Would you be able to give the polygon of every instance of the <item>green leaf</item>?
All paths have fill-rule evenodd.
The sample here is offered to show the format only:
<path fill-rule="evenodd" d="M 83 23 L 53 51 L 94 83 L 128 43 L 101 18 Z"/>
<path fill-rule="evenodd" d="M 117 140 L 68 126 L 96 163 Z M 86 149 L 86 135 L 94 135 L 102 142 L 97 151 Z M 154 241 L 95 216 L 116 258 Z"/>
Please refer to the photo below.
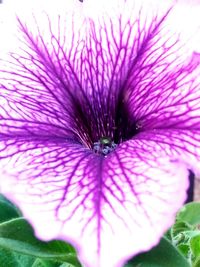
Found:
<path fill-rule="evenodd" d="M 20 211 L 9 201 L 4 197 L 2 196 L 4 195 L 0 195 L 0 223 L 15 218 L 20 217 L 21 215 Z"/>
<path fill-rule="evenodd" d="M 129 263 L 124 266 L 127 267 L 170 267 L 190 267 L 189 263 L 183 255 L 172 245 L 168 239 L 164 238 L 162 238 L 158 246 L 153 248 L 153 249 L 148 252 L 139 255 L 134 258 L 128 262 Z"/>
<path fill-rule="evenodd" d="M 48 263 L 40 259 L 36 259 L 32 266 L 33 267 L 53 267 L 50 265 L 48 266 Z M 57 265 L 56 267 L 58 267 Z"/>
<path fill-rule="evenodd" d="M 192 253 L 195 258 L 200 257 L 200 232 L 199 235 L 197 235 L 190 239 L 190 246 Z"/>
<path fill-rule="evenodd" d="M 28 223 L 24 218 L 17 218 L 0 224 L 0 248 L 2 248 L 22 254 L 28 255 L 28 256 L 40 258 L 46 260 L 51 260 L 64 262 L 69 263 L 77 267 L 81 266 L 77 258 L 74 248 L 65 242 L 59 241 L 44 242 L 37 240 L 34 236 L 32 227 Z"/>
<path fill-rule="evenodd" d="M 181 243 L 183 244 L 178 245 L 177 248 L 186 258 L 190 258 L 190 248 L 189 244 Z"/>
<path fill-rule="evenodd" d="M 33 257 L 28 256 L 19 254 L 19 253 L 12 252 L 4 249 L 0 249 L 0 266 L 3 267 L 59 267 L 63 265 L 63 266 L 64 267 L 74 267 L 74 265 L 68 264 L 65 265 L 61 262 L 45 261 L 40 259 L 36 259 Z"/>
<path fill-rule="evenodd" d="M 77 267 L 74 265 L 72 265 L 68 263 L 57 262 L 51 261 L 47 261 L 39 259 L 38 259 L 32 264 L 34 265 L 31 265 L 31 267 L 59 267 L 63 266 L 64 267 Z M 28 266 L 26 267 L 30 267 L 30 266 Z M 13 267 L 15 267 L 14 265 Z"/>
<path fill-rule="evenodd" d="M 63 263 L 63 264 L 58 267 L 75 267 L 75 266 L 67 263 Z"/>
<path fill-rule="evenodd" d="M 200 265 L 200 257 L 198 257 L 194 262 L 192 266 L 193 267 L 199 267 Z"/>
<path fill-rule="evenodd" d="M 186 204 L 178 213 L 176 217 L 178 221 L 182 221 L 186 222 L 191 225 L 196 226 L 194 225 L 200 224 L 200 202 L 193 202 Z"/>
<path fill-rule="evenodd" d="M 36 259 L 34 263 L 31 267 L 58 267 L 62 266 L 62 263 L 59 262 L 47 261 L 39 259 Z M 65 267 L 74 267 L 74 265 L 66 264 Z"/>
<path fill-rule="evenodd" d="M 171 228 L 167 229 L 169 230 L 164 234 L 164 237 L 168 239 L 170 241 L 172 241 L 172 237 Z"/>
<path fill-rule="evenodd" d="M 11 251 L 4 249 L 0 248 L 0 266 L 3 267 L 31 267 L 34 261 L 34 259 L 30 257 L 26 256 L 23 257 L 18 254 L 14 253 Z"/>
<path fill-rule="evenodd" d="M 186 231 L 193 230 L 193 228 L 191 228 L 191 226 L 186 222 L 182 221 L 178 221 L 172 226 L 171 231 L 172 239 L 176 237 L 177 235 L 181 234 Z"/>

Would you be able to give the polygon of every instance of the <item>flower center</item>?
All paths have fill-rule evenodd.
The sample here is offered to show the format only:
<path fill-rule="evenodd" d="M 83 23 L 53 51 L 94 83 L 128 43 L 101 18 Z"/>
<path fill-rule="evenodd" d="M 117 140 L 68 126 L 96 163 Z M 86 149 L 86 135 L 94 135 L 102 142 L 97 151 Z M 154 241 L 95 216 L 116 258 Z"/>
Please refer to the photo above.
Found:
<path fill-rule="evenodd" d="M 99 103 L 100 99 L 89 99 L 85 96 L 78 98 L 74 96 L 72 104 L 74 104 L 73 108 L 72 117 L 72 129 L 75 129 L 74 133 L 74 137 L 77 141 L 93 151 L 94 153 L 105 156 L 114 150 L 115 150 L 116 146 L 126 141 L 132 139 L 136 135 L 141 132 L 143 128 L 138 119 L 135 121 L 134 116 L 131 112 L 131 107 L 129 107 L 127 101 L 124 100 L 123 90 L 111 103 L 110 97 L 105 103 Z"/>
<path fill-rule="evenodd" d="M 95 153 L 100 154 L 105 156 L 107 155 L 116 148 L 117 145 L 113 142 L 111 138 L 109 137 L 103 136 L 105 137 L 101 137 L 97 143 L 96 141 L 93 145 L 93 149 Z"/>

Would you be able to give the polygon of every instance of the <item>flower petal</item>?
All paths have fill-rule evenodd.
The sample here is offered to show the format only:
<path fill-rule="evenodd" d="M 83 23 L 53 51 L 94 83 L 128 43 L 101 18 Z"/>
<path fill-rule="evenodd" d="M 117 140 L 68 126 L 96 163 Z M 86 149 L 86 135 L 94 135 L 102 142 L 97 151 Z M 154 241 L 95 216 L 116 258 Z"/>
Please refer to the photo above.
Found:
<path fill-rule="evenodd" d="M 38 17 L 30 14 L 33 9 L 22 5 L 22 0 L 17 5 L 21 2 L 20 6 L 25 14 L 17 19 L 10 10 L 5 8 L 0 31 L 5 34 L 0 46 L 0 86 L 1 90 L 0 101 L 0 135 L 33 135 L 69 137 L 73 138 L 75 114 L 73 109 L 76 101 L 70 98 L 69 93 L 72 87 L 68 80 L 73 81 L 73 91 L 76 88 L 75 81 L 77 77 L 73 68 L 67 67 L 67 62 L 71 60 L 66 53 L 63 43 L 66 43 L 66 23 L 64 14 L 61 19 L 55 9 L 56 17 L 52 15 L 51 18 L 44 14 L 44 2 L 41 6 L 43 13 L 40 11 Z M 68 36 L 73 34 L 72 3 L 73 1 L 69 1 L 66 13 L 69 23 L 67 28 Z M 29 16 L 28 20 L 30 24 L 20 21 L 25 15 Z M 76 39 L 71 36 L 71 40 L 68 44 L 71 49 L 72 43 L 72 38 L 75 43 Z M 81 49 L 81 44 L 76 46 L 76 50 Z M 5 33 L 5 27 L 8 27 L 8 33 Z M 48 0 L 48 5 L 50 9 L 51 5 Z M 64 25 L 61 30 L 60 23 Z M 52 30 L 54 30 L 55 36 L 53 36 Z M 28 3 L 31 7 L 33 4 Z"/>
<path fill-rule="evenodd" d="M 166 1 L 159 4 L 160 1 L 118 1 L 96 1 L 88 0 L 83 4 L 71 0 L 67 1 L 59 1 L 59 5 L 45 1 L 41 7 L 37 6 L 34 16 L 30 16 L 30 10 L 24 13 L 25 3 L 20 14 L 20 29 L 15 29 L 16 22 L 14 19 L 11 29 L 17 35 L 17 39 L 4 38 L 7 51 L 13 51 L 10 64 L 0 66 L 0 77 L 3 94 L 0 101 L 5 110 L 0 110 L 8 124 L 12 118 L 18 120 L 20 131 L 26 132 L 27 127 L 32 132 L 37 134 L 37 130 L 34 124 L 37 120 L 40 129 L 45 135 L 47 127 L 55 133 L 65 134 L 64 126 L 74 129 L 73 121 L 79 116 L 73 116 L 76 103 L 82 103 L 82 112 L 90 116 L 91 126 L 109 124 L 115 127 L 113 120 L 116 113 L 119 108 L 119 99 L 124 101 L 133 117 L 144 128 L 161 126 L 159 122 L 164 117 L 169 118 L 173 111 L 175 119 L 178 112 L 184 115 L 180 118 L 181 124 L 185 117 L 186 103 L 191 98 L 187 95 L 192 91 L 192 106 L 196 105 L 197 99 L 197 89 L 193 69 L 198 60 L 191 60 L 198 55 L 193 53 L 195 44 L 192 38 L 196 34 L 195 19 L 198 14 L 196 6 L 191 12 L 179 5 L 175 5 L 173 1 Z M 194 22 L 189 27 L 184 21 Z M 178 18 L 181 23 L 173 23 Z M 172 110 L 176 104 L 177 111 Z M 15 105 L 15 110 L 10 106 Z M 173 121 L 168 124 L 173 126 Z M 187 14 L 188 20 L 184 19 Z"/>
<path fill-rule="evenodd" d="M 37 236 L 44 240 L 59 238 L 72 242 L 78 249 L 80 259 L 86 266 L 109 267 L 121 266 L 128 258 L 148 249 L 157 244 L 160 238 L 173 222 L 175 214 L 184 202 L 188 185 L 188 171 L 181 162 L 173 162 L 160 150 L 160 146 L 153 142 L 153 147 L 148 142 L 136 140 L 129 141 L 123 144 L 105 158 L 96 155 L 87 150 L 83 149 L 80 145 L 62 141 L 39 140 L 31 141 L 23 139 L 4 142 L 4 147 L 1 148 L 0 174 L 2 178 L 0 184 L 3 193 L 21 208 L 24 215 L 33 225 Z"/>
<path fill-rule="evenodd" d="M 161 90 L 152 92 L 152 82 L 165 89 L 163 81 L 157 77 L 167 68 L 169 75 L 179 62 L 181 67 L 187 61 L 190 67 L 195 65 L 191 60 L 191 50 L 186 46 L 179 50 L 183 41 L 178 46 L 172 43 L 172 49 L 162 54 L 165 43 L 173 34 L 165 34 L 165 23 L 169 9 L 164 8 L 164 12 L 154 14 L 149 11 L 150 2 L 142 8 L 136 1 L 109 1 L 107 14 L 96 7 L 96 3 L 101 6 L 101 1 L 88 1 L 88 11 L 82 16 L 79 12 L 81 18 L 76 24 L 77 35 L 73 31 L 73 19 L 69 17 L 70 24 L 69 43 L 59 39 L 59 32 L 55 28 L 60 25 L 59 17 L 47 15 L 44 20 L 46 24 L 42 25 L 43 17 L 40 16 L 40 27 L 30 27 L 30 35 L 27 24 L 22 23 L 20 33 L 25 35 L 31 48 L 21 42 L 19 57 L 12 53 L 12 62 L 0 68 L 1 89 L 0 104 L 0 133 L 1 140 L 0 155 L 0 185 L 3 193 L 17 204 L 35 228 L 37 236 L 45 240 L 58 237 L 72 242 L 79 250 L 80 259 L 88 266 L 107 267 L 120 266 L 131 256 L 149 249 L 158 242 L 161 236 L 173 222 L 174 215 L 186 198 L 188 167 L 193 166 L 199 156 L 195 149 L 199 141 L 198 132 L 182 132 L 182 136 L 188 147 L 183 146 L 177 132 L 167 136 L 153 130 L 119 146 L 116 151 L 110 154 L 105 158 L 97 156 L 74 141 L 69 141 L 72 111 L 68 97 L 72 91 L 80 93 L 79 100 L 83 99 L 83 106 L 86 107 L 83 96 L 85 92 L 93 106 L 103 107 L 108 109 L 96 109 L 101 113 L 114 106 L 120 88 L 126 88 L 125 99 L 132 113 L 137 119 L 146 118 L 142 123 L 148 125 L 149 129 L 157 127 L 157 118 L 153 120 L 148 110 L 159 111 L 154 95 L 161 96 Z M 192 107 L 187 109 L 185 113 L 191 118 L 190 108 L 193 112 L 197 102 L 195 117 L 199 115 L 196 69 L 188 70 L 188 79 L 180 67 L 173 77 L 179 87 L 184 76 L 184 83 L 181 91 L 188 102 L 190 96 L 188 88 L 192 88 Z M 180 90 L 170 90 L 174 100 L 176 94 L 180 103 Z M 154 65 L 154 70 L 150 65 L 155 62 L 155 57 L 151 57 L 151 53 L 155 52 L 158 65 Z M 147 76 L 143 75 L 143 63 L 147 66 Z M 50 31 L 42 32 L 42 26 Z M 191 160 L 189 164 L 185 165 L 187 158 Z M 152 42 L 155 42 L 155 51 L 152 51 L 153 47 Z M 155 76 L 149 76 L 151 69 Z M 148 104 L 144 106 L 145 99 L 148 99 Z M 154 108 L 150 100 L 155 100 Z M 168 61 L 163 64 L 166 55 Z M 170 51 L 177 52 L 171 56 Z M 136 100 L 133 106 L 133 95 Z M 164 95 L 168 96 L 167 88 Z M 191 136 L 196 133 L 194 140 Z M 56 23 L 51 22 L 54 17 Z M 165 138 L 172 138 L 166 142 Z M 35 64 L 27 66 L 30 62 Z M 144 102 L 139 100 L 142 96 Z M 195 124 L 193 120 L 190 127 Z M 72 45 L 77 42 L 77 46 Z"/>
<path fill-rule="evenodd" d="M 194 53 L 193 54 L 190 62 L 186 62 L 185 65 L 178 66 L 171 71 L 164 71 L 161 73 L 157 72 L 154 77 L 148 73 L 144 80 L 141 78 L 134 90 L 135 90 L 127 103 L 130 112 L 137 121 L 138 128 L 142 129 L 143 131 L 157 129 L 185 129 L 193 131 L 194 130 L 200 130 L 200 76 L 200 54 Z"/>
<path fill-rule="evenodd" d="M 147 147 L 148 145 L 151 151 L 156 146 L 160 149 L 160 154 L 165 155 L 173 161 L 177 161 L 185 165 L 188 169 L 192 170 L 198 177 L 200 174 L 200 168 L 199 164 L 200 158 L 200 133 L 199 129 L 195 127 L 188 129 L 156 129 L 143 132 L 135 137 L 140 143 L 142 141 Z"/>
<path fill-rule="evenodd" d="M 197 19 L 200 10 L 200 6 L 191 8 L 190 13 L 188 10 L 189 6 L 180 6 L 172 9 L 158 26 L 155 31 L 147 34 L 146 39 L 143 43 L 142 49 L 139 54 L 141 59 L 133 61 L 130 66 L 130 74 L 127 79 L 124 91 L 126 92 L 125 100 L 133 119 L 137 122 L 138 128 L 142 128 L 142 130 L 175 128 L 178 129 L 199 129 L 200 117 L 200 57 L 199 40 L 200 36 L 199 23 Z M 176 28 L 175 20 L 179 20 L 182 24 L 182 28 Z"/>

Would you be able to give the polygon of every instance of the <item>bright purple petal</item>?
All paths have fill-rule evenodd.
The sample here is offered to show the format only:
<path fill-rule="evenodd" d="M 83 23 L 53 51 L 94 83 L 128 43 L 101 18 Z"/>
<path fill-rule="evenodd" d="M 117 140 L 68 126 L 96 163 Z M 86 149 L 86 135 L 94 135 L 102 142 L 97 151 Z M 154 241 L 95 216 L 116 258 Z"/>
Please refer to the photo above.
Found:
<path fill-rule="evenodd" d="M 154 68 L 148 70 L 148 74 L 145 75 L 145 79 L 143 80 L 143 75 L 139 78 L 140 74 L 139 73 L 137 85 L 133 84 L 136 82 L 134 81 L 128 86 L 133 86 L 134 88 L 130 97 L 127 101 L 127 105 L 129 106 L 129 110 L 135 118 L 137 118 L 137 126 L 144 131 L 146 130 L 161 129 L 175 129 L 195 131 L 200 131 L 200 57 L 200 53 L 193 53 L 188 63 L 186 60 L 185 65 L 176 64 L 178 66 L 171 70 L 167 70 L 163 71 L 161 67 L 160 72 L 156 72 Z M 170 69 L 170 64 L 168 66 Z"/>
<path fill-rule="evenodd" d="M 75 69 L 70 50 L 66 53 L 67 48 L 65 31 L 70 35 L 69 30 L 71 28 L 71 41 L 67 44 L 72 46 L 72 37 L 74 42 L 76 42 L 76 37 L 80 40 L 80 36 L 75 37 L 72 28 L 73 24 L 72 15 L 68 7 L 68 15 L 69 23 L 67 29 L 65 28 L 66 22 L 65 16 L 61 19 L 56 12 L 56 18 L 54 24 L 46 14 L 41 14 L 37 21 L 34 15 L 30 16 L 30 9 L 28 13 L 29 21 L 34 27 L 15 19 L 6 21 L 6 16 L 9 16 L 9 9 L 4 16 L 3 24 L 1 30 L 8 26 L 10 35 L 6 35 L 0 46 L 1 47 L 0 58 L 0 85 L 1 89 L 0 102 L 0 135 L 19 135 L 24 136 L 28 135 L 35 136 L 54 136 L 74 138 L 74 122 L 77 114 L 74 114 L 74 106 L 76 106 L 77 102 L 72 95 L 72 90 L 80 90 L 80 83 L 77 78 L 78 73 Z M 77 39 L 77 45 L 74 52 L 78 55 L 77 51 L 82 49 L 82 43 L 79 44 Z M 41 29 L 40 25 L 49 29 L 47 30 Z M 55 36 L 53 36 L 52 30 L 56 31 Z M 64 25 L 61 30 L 60 25 Z M 71 61 L 73 63 L 70 67 Z M 22 11 L 26 14 L 25 10 Z"/>
<path fill-rule="evenodd" d="M 200 174 L 200 168 L 199 164 L 200 158 L 200 134 L 198 128 L 194 126 L 189 129 L 157 129 L 146 131 L 138 135 L 137 136 L 137 140 L 141 140 L 143 142 L 147 144 L 153 149 L 155 143 L 159 148 L 160 152 L 164 157 L 165 153 L 172 161 L 176 161 L 182 163 L 189 169 L 191 169 L 198 177 Z"/>
<path fill-rule="evenodd" d="M 194 41 L 191 37 L 196 33 L 195 22 L 188 28 L 183 15 L 187 15 L 190 24 L 194 15 L 190 12 L 185 13 L 186 9 L 178 8 L 168 1 L 160 6 L 157 1 L 148 1 L 137 4 L 133 1 L 116 1 L 109 4 L 102 1 L 95 3 L 89 1 L 81 5 L 77 5 L 73 15 L 73 6 L 71 1 L 58 18 L 57 11 L 48 7 L 49 16 L 43 13 L 27 20 L 27 24 L 20 22 L 20 27 L 17 31 L 17 35 L 23 42 L 18 41 L 19 47 L 12 56 L 12 65 L 1 67 L 0 77 L 3 91 L 0 114 L 3 114 L 1 123 L 2 133 L 7 132 L 6 124 L 12 124 L 12 119 L 16 120 L 16 131 L 24 135 L 27 131 L 35 135 L 47 135 L 49 130 L 54 135 L 71 137 L 78 133 L 73 129 L 80 126 L 80 122 L 75 120 L 80 117 L 80 111 L 74 112 L 74 107 L 81 105 L 83 114 L 87 114 L 90 122 L 89 126 L 93 131 L 93 142 L 98 140 L 100 133 L 112 135 L 114 127 L 123 127 L 112 120 L 114 116 L 121 116 L 118 100 L 122 99 L 135 124 L 144 130 L 165 127 L 185 127 L 191 124 L 192 120 L 198 122 L 197 112 L 199 107 L 198 72 L 193 70 L 198 64 L 198 53 L 194 54 Z M 180 24 L 173 24 L 178 17 Z M 86 120 L 82 118 L 82 124 L 86 124 Z M 9 88 L 6 84 L 9 79 Z M 163 124 L 163 119 L 168 122 Z M 9 131 L 15 132 L 15 128 Z M 17 56 L 17 61 L 13 60 Z M 106 129 L 108 124 L 110 129 Z"/>
<path fill-rule="evenodd" d="M 72 242 L 79 250 L 80 259 L 89 267 L 98 266 L 105 267 L 120 266 L 130 257 L 142 251 L 146 251 L 158 243 L 160 237 L 169 227 L 173 222 L 175 213 L 183 203 L 186 197 L 188 171 L 181 163 L 171 161 L 155 142 L 133 140 L 123 144 L 106 158 L 96 156 L 89 151 L 82 148 L 78 145 L 69 144 L 65 142 L 35 141 L 22 140 L 5 143 L 5 148 L 1 152 L 1 157 L 5 152 L 5 159 L 1 159 L 0 166 L 1 172 L 4 172 L 4 180 L 2 184 L 2 192 L 20 206 L 25 216 L 32 223 L 39 238 L 46 240 L 59 237 Z"/>
<path fill-rule="evenodd" d="M 198 53 L 194 54 L 194 43 L 190 42 L 192 34 L 179 35 L 181 28 L 173 24 L 177 15 L 181 18 L 177 8 L 170 9 L 170 5 L 162 3 L 158 12 L 158 1 L 88 1 L 83 5 L 79 3 L 72 16 L 71 10 L 61 12 L 61 17 L 57 16 L 58 10 L 48 9 L 47 14 L 39 13 L 27 20 L 26 25 L 20 15 L 18 36 L 22 41 L 10 42 L 7 50 L 13 52 L 8 63 L 0 63 L 0 83 L 1 87 L 0 104 L 0 152 L 1 190 L 19 206 L 35 228 L 37 236 L 45 240 L 58 237 L 70 241 L 77 246 L 81 260 L 88 266 L 107 267 L 120 266 L 131 256 L 151 248 L 173 222 L 174 214 L 183 203 L 186 197 L 188 167 L 198 172 L 199 148 L 199 125 L 200 120 L 199 107 Z M 90 139 L 94 142 L 106 132 L 112 137 L 115 127 L 113 116 L 120 110 L 119 101 L 124 103 L 139 128 L 144 131 L 123 143 L 105 158 L 95 154 L 89 149 L 88 140 L 84 141 L 86 127 L 90 133 Z"/>

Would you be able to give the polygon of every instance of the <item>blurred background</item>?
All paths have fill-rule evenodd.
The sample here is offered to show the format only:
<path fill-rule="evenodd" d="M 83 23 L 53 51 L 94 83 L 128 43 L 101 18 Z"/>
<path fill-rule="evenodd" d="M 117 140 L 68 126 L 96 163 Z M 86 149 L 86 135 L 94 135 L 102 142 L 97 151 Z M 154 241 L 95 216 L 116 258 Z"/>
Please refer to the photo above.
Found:
<path fill-rule="evenodd" d="M 195 179 L 194 194 L 194 201 L 200 201 L 200 177 L 199 177 Z"/>

